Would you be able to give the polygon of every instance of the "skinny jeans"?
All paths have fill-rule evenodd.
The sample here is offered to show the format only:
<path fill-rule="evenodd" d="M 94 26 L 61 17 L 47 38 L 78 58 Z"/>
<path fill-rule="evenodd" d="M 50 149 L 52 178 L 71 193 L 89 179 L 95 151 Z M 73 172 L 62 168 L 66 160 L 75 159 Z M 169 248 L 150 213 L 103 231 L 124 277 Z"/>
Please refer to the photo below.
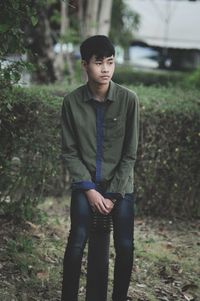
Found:
<path fill-rule="evenodd" d="M 90 205 L 83 191 L 76 191 L 72 192 L 70 212 L 71 223 L 71 227 L 65 252 L 63 266 L 63 273 L 62 294 L 61 301 L 78 301 L 78 293 L 82 259 L 85 246 L 90 235 L 92 226 L 93 213 Z M 112 298 L 113 301 L 124 301 L 126 300 L 131 274 L 133 264 L 134 242 L 134 202 L 132 194 L 126 194 L 125 197 L 116 202 L 111 213 L 113 225 L 113 234 L 115 253 L 114 278 Z M 96 258 L 106 257 L 101 262 L 105 261 L 104 266 L 108 265 L 108 257 L 104 254 L 97 254 Z M 86 295 L 86 301 L 106 301 L 106 296 L 104 300 L 90 300 L 91 298 Z M 86 290 L 91 290 L 88 286 Z M 95 251 L 98 253 L 98 249 Z"/>

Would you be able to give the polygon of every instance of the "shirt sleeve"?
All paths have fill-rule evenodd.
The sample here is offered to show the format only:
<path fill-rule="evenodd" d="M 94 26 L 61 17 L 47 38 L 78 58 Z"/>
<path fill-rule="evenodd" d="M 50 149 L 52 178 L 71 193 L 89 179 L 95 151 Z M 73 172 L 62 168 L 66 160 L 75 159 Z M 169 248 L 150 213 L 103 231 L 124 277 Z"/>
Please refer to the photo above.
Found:
<path fill-rule="evenodd" d="M 61 126 L 62 148 L 62 158 L 66 167 L 70 174 L 72 181 L 72 188 L 75 189 L 85 189 L 83 190 L 95 188 L 95 184 L 92 182 L 90 173 L 82 161 L 79 149 L 76 132 L 74 126 L 74 122 L 72 114 L 71 108 L 68 97 L 65 97 L 63 102 L 61 114 Z"/>
<path fill-rule="evenodd" d="M 138 146 L 139 132 L 139 101 L 136 95 L 130 101 L 127 115 L 126 130 L 122 157 L 119 164 L 116 169 L 113 179 L 111 181 L 109 186 L 107 190 L 108 193 L 116 193 L 124 198 L 125 192 L 126 194 L 125 187 L 129 180 L 133 181 L 133 171 L 136 159 L 137 150 Z"/>

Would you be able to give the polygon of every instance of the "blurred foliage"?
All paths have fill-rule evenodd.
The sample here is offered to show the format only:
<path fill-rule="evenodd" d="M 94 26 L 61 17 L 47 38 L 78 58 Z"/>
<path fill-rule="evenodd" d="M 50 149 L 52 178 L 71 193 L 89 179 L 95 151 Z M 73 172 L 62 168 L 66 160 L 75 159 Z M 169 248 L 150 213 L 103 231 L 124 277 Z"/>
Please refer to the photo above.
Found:
<path fill-rule="evenodd" d="M 151 70 L 143 70 L 145 71 L 138 70 L 133 67 L 129 66 L 122 66 L 118 65 L 116 69 L 113 78 L 114 81 L 120 84 L 133 85 L 137 84 L 142 84 L 146 86 L 149 86 L 154 85 L 158 86 L 163 85 L 161 86 L 176 85 L 180 85 L 184 86 L 185 84 L 185 80 L 187 76 L 188 75 L 182 72 L 175 71 Z"/>
<path fill-rule="evenodd" d="M 34 6 L 34 2 L 30 0 L 24 0 L 26 1 L 18 0 L 9 0 L 5 1 L 0 1 L 0 21 L 1 19 L 0 28 L 0 37 L 1 43 L 0 52 L 0 56 L 5 56 L 12 53 L 25 53 L 26 49 L 24 42 L 24 29 L 27 24 L 37 25 L 37 12 Z"/>
<path fill-rule="evenodd" d="M 28 50 L 25 41 L 25 28 L 28 26 L 35 26 L 38 20 L 37 17 L 37 13 L 36 9 L 34 5 L 34 1 L 28 0 L 23 1 L 21 0 L 9 0 L 5 1 L 0 1 L 0 42 L 1 40 L 0 49 L 0 89 L 10 86 L 20 80 L 21 74 L 24 69 L 31 71 L 34 67 L 32 65 L 22 60 L 16 61 L 15 62 L 15 58 L 11 59 L 6 58 L 9 55 L 20 55 L 25 54 Z M 41 0 L 37 2 L 41 4 L 45 2 Z"/>
<path fill-rule="evenodd" d="M 58 73 L 58 65 L 56 59 L 57 55 L 53 49 L 56 44 L 65 44 L 72 43 L 76 49 L 82 39 L 82 33 L 81 22 L 77 22 L 79 19 L 80 6 L 82 5 L 82 9 L 86 10 L 86 1 L 80 2 L 68 3 L 68 13 L 66 17 L 68 18 L 67 32 L 61 36 L 60 27 L 61 29 L 61 1 L 57 0 L 47 0 L 49 1 L 39 0 L 35 1 L 31 0 L 9 0 L 5 1 L 0 1 L 0 38 L 1 42 L 0 49 L 0 87 L 1 89 L 13 84 L 17 83 L 23 70 L 26 70 L 32 74 L 32 79 L 34 82 L 43 83 L 55 82 L 59 78 Z M 113 4 L 111 22 L 111 30 L 110 34 L 111 38 L 116 45 L 121 45 L 125 47 L 133 40 L 133 29 L 137 27 L 139 23 L 139 16 L 135 13 L 131 11 L 123 0 L 115 0 Z M 19 62 L 15 62 L 15 58 L 7 58 L 11 55 L 16 55 L 18 61 L 22 54 L 26 54 L 27 61 L 32 63 L 32 65 L 25 62 L 21 58 Z M 75 63 L 72 58 L 68 58 L 74 62 L 66 64 L 65 68 L 69 73 Z M 83 18 L 88 14 L 84 13 Z"/>
<path fill-rule="evenodd" d="M 136 191 L 137 207 L 140 213 L 147 213 L 167 216 L 171 215 L 192 217 L 199 216 L 199 173 L 200 139 L 199 126 L 200 120 L 199 99 L 200 94 L 198 90 L 183 89 L 176 87 L 145 87 L 141 85 L 129 88 L 136 91 L 140 98 L 141 104 L 141 127 L 140 140 L 136 170 Z M 34 215 L 36 205 L 47 195 L 58 195 L 63 193 L 69 185 L 60 160 L 60 110 L 63 96 L 69 88 L 64 84 L 60 86 L 47 86 L 39 89 L 35 87 L 30 89 L 14 88 L 9 91 L 4 90 L 0 97 L 0 134 L 1 138 L 0 151 L 0 201 L 1 206 L 0 213 L 18 217 L 31 219 Z"/>
<path fill-rule="evenodd" d="M 200 88 L 200 67 L 199 67 L 188 76 L 185 81 L 185 84 L 191 86 L 198 88 Z"/>
<path fill-rule="evenodd" d="M 133 30 L 137 28 L 138 28 L 140 21 L 139 15 L 135 12 L 129 9 L 128 5 L 122 0 L 114 0 L 113 3 L 111 20 L 111 24 L 110 37 L 114 44 L 116 45 L 120 45 L 124 47 L 128 47 L 132 41 L 133 39 Z"/>
<path fill-rule="evenodd" d="M 32 64 L 21 60 L 14 62 L 14 61 L 2 60 L 2 62 L 0 62 L 0 89 L 10 88 L 13 86 L 12 85 L 16 84 L 20 81 L 22 73 L 26 70 L 27 71 L 31 72 L 35 69 L 33 65 Z M 4 67 L 4 61 L 6 65 Z"/>
<path fill-rule="evenodd" d="M 16 62 L 14 63 L 12 62 L 4 68 L 3 63 L 0 63 L 0 89 L 11 87 L 12 83 L 16 83 L 20 80 L 22 71 L 24 66 L 23 62 Z"/>

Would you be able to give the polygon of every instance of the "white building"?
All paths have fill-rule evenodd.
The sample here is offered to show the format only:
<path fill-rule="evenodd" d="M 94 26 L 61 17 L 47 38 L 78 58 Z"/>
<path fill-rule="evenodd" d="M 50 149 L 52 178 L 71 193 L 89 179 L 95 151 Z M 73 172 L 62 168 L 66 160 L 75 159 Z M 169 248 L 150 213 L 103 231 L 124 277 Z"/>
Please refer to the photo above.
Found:
<path fill-rule="evenodd" d="M 180 63 L 184 65 L 191 65 L 192 68 L 200 63 L 200 31 L 199 33 L 200 25 L 200 1 L 178 0 L 125 0 L 128 6 L 140 15 L 140 24 L 139 29 L 135 34 L 135 40 L 142 42 L 156 49 L 166 49 L 169 57 L 177 59 L 177 52 L 178 50 L 182 59 Z"/>

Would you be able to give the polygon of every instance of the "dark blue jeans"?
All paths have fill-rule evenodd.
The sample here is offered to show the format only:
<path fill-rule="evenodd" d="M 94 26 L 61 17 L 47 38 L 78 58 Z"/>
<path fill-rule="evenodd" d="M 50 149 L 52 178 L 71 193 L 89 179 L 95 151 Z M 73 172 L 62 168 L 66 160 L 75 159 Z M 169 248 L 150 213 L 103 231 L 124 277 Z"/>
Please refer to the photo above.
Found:
<path fill-rule="evenodd" d="M 70 217 L 71 217 L 71 228 L 64 257 L 63 272 L 62 297 L 62 301 L 78 301 L 78 296 L 79 282 L 83 252 L 87 241 L 89 237 L 92 226 L 93 213 L 84 192 L 76 191 L 72 193 Z M 127 194 L 124 198 L 116 202 L 112 211 L 113 231 L 114 245 L 116 254 L 114 272 L 114 281 L 112 299 L 114 301 L 125 301 L 130 281 L 133 262 L 133 258 L 134 244 L 133 240 L 134 226 L 134 203 L 132 194 Z M 90 300 L 86 297 L 86 301 L 99 301 L 97 300 Z M 97 257 L 102 256 L 100 253 Z"/>

